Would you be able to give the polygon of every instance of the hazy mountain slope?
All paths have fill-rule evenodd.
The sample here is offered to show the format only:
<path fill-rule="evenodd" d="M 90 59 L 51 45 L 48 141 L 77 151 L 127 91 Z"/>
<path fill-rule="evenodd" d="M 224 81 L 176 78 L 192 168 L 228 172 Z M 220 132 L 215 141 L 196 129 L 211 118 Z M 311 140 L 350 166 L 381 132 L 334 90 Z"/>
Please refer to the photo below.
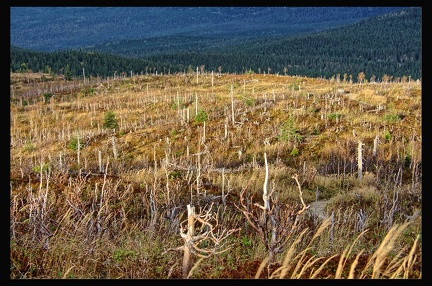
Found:
<path fill-rule="evenodd" d="M 174 35 L 182 35 L 232 37 L 240 38 L 244 37 L 278 35 L 295 35 L 323 30 L 351 23 L 374 16 L 402 9 L 402 7 L 10 7 L 10 44 L 24 48 L 45 51 L 86 47 L 111 41 L 138 39 Z"/>
<path fill-rule="evenodd" d="M 355 54 L 367 44 L 369 52 L 371 49 L 380 54 L 388 48 L 385 43 L 401 44 L 405 45 L 401 49 L 406 49 L 413 46 L 417 46 L 420 53 L 421 41 L 421 8 L 408 8 L 402 10 L 373 17 L 354 23 L 318 32 L 294 36 L 290 35 L 251 37 L 217 37 L 213 35 L 172 35 L 157 37 L 148 37 L 141 39 L 107 42 L 84 49 L 138 58 L 170 54 L 173 55 L 181 53 L 204 53 L 229 54 L 280 55 L 293 54 L 303 56 L 311 56 L 311 50 L 320 50 L 324 45 L 329 49 L 325 52 L 334 55 L 339 55 L 348 51 L 341 51 L 340 46 L 350 49 L 350 53 Z M 399 13 L 402 11 L 415 11 L 415 15 L 407 15 L 414 12 Z M 395 37 L 400 38 L 402 41 L 393 41 Z M 354 45 L 356 41 L 360 42 Z"/>
<path fill-rule="evenodd" d="M 318 57 L 330 59 L 333 63 L 344 58 L 351 59 L 352 64 L 357 60 L 364 61 L 365 65 L 371 62 L 392 62 L 396 65 L 401 65 L 407 62 L 421 61 L 422 48 L 422 23 L 421 8 L 409 8 L 404 10 L 374 17 L 352 24 L 316 33 L 293 37 L 278 37 L 252 45 L 248 43 L 237 46 L 226 53 L 230 53 L 238 51 L 250 55 L 272 55 L 278 57 L 310 57 Z"/>
<path fill-rule="evenodd" d="M 12 71 L 24 72 L 28 69 L 35 71 L 48 70 L 62 74 L 69 69 L 72 76 L 81 76 L 84 67 L 87 75 L 109 76 L 123 72 L 128 73 L 158 72 L 168 73 L 183 72 L 204 65 L 207 71 L 217 71 L 221 65 L 223 72 L 235 72 L 242 73 L 251 71 L 257 73 L 267 72 L 316 77 L 328 77 L 347 74 L 355 76 L 361 72 L 366 73 L 367 78 L 374 76 L 378 80 L 385 74 L 396 77 L 409 76 L 414 79 L 422 78 L 422 9 L 418 8 L 409 8 L 360 21 L 356 23 L 324 31 L 298 36 L 277 36 L 238 38 L 226 38 L 207 36 L 175 35 L 134 40 L 119 41 L 86 49 L 68 50 L 53 52 L 40 52 L 11 48 L 10 67 Z"/>
<path fill-rule="evenodd" d="M 250 69 L 257 72 L 258 68 L 265 69 L 269 67 L 275 72 L 282 72 L 285 67 L 289 69 L 289 73 L 313 76 L 330 76 L 340 73 L 357 74 L 361 71 L 378 76 L 388 73 L 395 76 L 410 75 L 416 78 L 421 78 L 422 44 L 422 23 L 421 8 L 416 7 L 381 15 L 363 20 L 356 23 L 319 32 L 296 36 L 276 36 L 241 38 L 221 38 L 197 36 L 170 36 L 149 38 L 138 40 L 128 40 L 96 46 L 90 49 L 96 51 L 126 56 L 143 58 L 164 66 L 169 66 L 175 63 L 185 66 L 191 65 L 196 67 L 204 63 L 209 70 L 216 70 L 220 64 L 224 67 L 225 71 L 236 72 L 243 72 Z"/>

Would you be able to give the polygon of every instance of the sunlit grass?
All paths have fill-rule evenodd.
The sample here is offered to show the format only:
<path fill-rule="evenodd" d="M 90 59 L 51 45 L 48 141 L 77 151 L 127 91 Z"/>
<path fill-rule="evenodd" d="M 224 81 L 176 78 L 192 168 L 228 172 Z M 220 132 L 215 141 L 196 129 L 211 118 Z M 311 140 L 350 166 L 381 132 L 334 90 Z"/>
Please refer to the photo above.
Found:
<path fill-rule="evenodd" d="M 222 254 L 192 261 L 191 278 L 421 278 L 421 231 L 421 123 L 421 88 L 417 83 L 395 83 L 363 85 L 330 82 L 323 79 L 258 74 L 246 75 L 223 74 L 212 78 L 210 74 L 194 75 L 177 74 L 162 76 L 147 75 L 95 83 L 92 92 L 87 92 L 76 82 L 76 89 L 53 93 L 49 103 L 44 103 L 41 97 L 25 98 L 29 103 L 22 106 L 17 88 L 11 101 L 10 194 L 10 278 L 181 278 L 183 256 L 166 250 L 181 245 L 179 222 L 185 219 L 187 203 L 203 208 L 211 195 L 217 197 L 215 204 L 226 209 L 219 214 L 221 227 L 240 227 L 241 231 L 228 237 L 234 247 Z M 234 206 L 239 202 L 241 190 L 247 189 L 249 207 L 261 200 L 265 175 L 263 153 L 268 154 L 269 164 L 268 188 L 272 195 L 272 204 L 281 208 L 299 204 L 297 186 L 290 176 L 298 173 L 305 203 L 326 199 L 326 219 L 322 221 L 309 212 L 303 214 L 283 251 L 270 263 L 266 260 L 268 253 L 255 230 Z M 365 171 L 361 180 L 357 176 L 357 140 L 363 140 Z M 296 125 L 298 137 L 281 139 L 283 124 L 291 118 Z M 115 132 L 102 128 L 106 111 L 112 111 L 120 128 Z M 26 77 L 15 83 L 24 94 L 31 88 L 43 89 L 38 76 L 30 76 L 36 83 L 26 84 Z M 405 115 L 403 120 L 385 122 L 384 112 Z M 359 100 L 373 110 L 385 106 L 381 112 L 361 112 Z M 208 116 L 205 122 L 195 120 L 195 112 L 203 109 Z M 78 135 L 83 144 L 81 149 L 67 147 Z M 374 139 L 378 136 L 377 155 L 372 155 Z M 61 87 L 67 83 L 59 80 L 53 86 Z M 384 130 L 389 132 L 390 139 L 386 142 Z"/>

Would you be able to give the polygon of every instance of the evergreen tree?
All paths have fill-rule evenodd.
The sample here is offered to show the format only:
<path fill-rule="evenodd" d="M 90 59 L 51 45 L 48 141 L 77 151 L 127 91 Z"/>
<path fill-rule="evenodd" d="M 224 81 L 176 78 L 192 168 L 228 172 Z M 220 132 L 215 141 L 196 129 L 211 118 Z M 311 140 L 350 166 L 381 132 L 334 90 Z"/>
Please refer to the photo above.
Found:
<path fill-rule="evenodd" d="M 64 77 L 66 81 L 68 81 L 72 80 L 72 74 L 70 70 L 70 66 L 68 65 L 66 65 L 64 73 Z"/>
<path fill-rule="evenodd" d="M 106 129 L 112 129 L 116 130 L 119 128 L 115 114 L 111 111 L 109 111 L 105 113 L 104 121 L 103 126 Z"/>

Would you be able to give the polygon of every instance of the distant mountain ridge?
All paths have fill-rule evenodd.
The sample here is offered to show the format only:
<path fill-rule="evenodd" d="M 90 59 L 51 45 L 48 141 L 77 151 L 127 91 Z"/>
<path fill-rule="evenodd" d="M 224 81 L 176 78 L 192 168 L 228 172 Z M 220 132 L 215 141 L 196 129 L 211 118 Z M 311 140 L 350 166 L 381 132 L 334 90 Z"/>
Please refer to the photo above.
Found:
<path fill-rule="evenodd" d="M 18 47 L 40 51 L 51 51 L 82 48 L 123 40 L 133 40 L 151 37 L 176 36 L 211 36 L 215 38 L 242 38 L 268 36 L 284 36 L 297 35 L 320 31 L 357 22 L 364 19 L 403 9 L 403 7 L 10 7 L 10 44 Z"/>
<path fill-rule="evenodd" d="M 84 67 L 87 75 L 109 76 L 114 74 L 161 73 L 192 72 L 198 67 L 204 67 L 206 71 L 218 71 L 221 67 L 223 72 L 236 73 L 274 73 L 315 77 L 355 77 L 361 72 L 365 73 L 368 80 L 379 80 L 385 74 L 396 78 L 409 77 L 413 79 L 422 79 L 422 8 L 412 7 L 364 19 L 354 23 L 314 32 L 292 35 L 243 36 L 237 37 L 222 35 L 185 34 L 165 35 L 128 40 L 117 40 L 91 46 L 52 52 L 43 52 L 20 48 L 11 45 L 10 71 L 52 71 L 58 74 L 63 74 L 68 70 L 72 76 L 81 76 Z"/>

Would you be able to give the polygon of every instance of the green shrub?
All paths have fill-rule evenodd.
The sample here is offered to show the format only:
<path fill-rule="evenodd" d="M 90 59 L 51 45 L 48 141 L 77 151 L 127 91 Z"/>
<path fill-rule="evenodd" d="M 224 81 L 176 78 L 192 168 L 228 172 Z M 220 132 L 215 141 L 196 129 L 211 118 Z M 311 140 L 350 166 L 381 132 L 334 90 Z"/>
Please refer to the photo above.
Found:
<path fill-rule="evenodd" d="M 195 121 L 198 123 L 203 123 L 201 122 L 207 121 L 208 117 L 207 113 L 203 110 L 200 110 L 195 117 Z"/>
<path fill-rule="evenodd" d="M 180 101 L 173 101 L 171 105 L 170 104 L 170 108 L 174 110 L 181 109 L 185 108 L 186 106 L 186 104 L 182 102 L 184 100 L 180 99 L 178 100 Z"/>
<path fill-rule="evenodd" d="M 389 114 L 385 114 L 384 116 L 384 120 L 388 123 L 396 123 L 400 121 L 402 119 L 396 114 L 391 113 Z"/>
<path fill-rule="evenodd" d="M 45 103 L 47 103 L 53 95 L 51 94 L 53 93 L 45 93 L 43 94 Z"/>
<path fill-rule="evenodd" d="M 321 134 L 321 131 L 319 127 L 317 126 L 316 125 L 313 129 L 312 133 L 310 134 L 314 135 L 318 135 Z"/>
<path fill-rule="evenodd" d="M 174 171 L 170 173 L 169 176 L 170 179 L 179 179 L 183 176 L 182 175 L 180 171 Z"/>
<path fill-rule="evenodd" d="M 120 248 L 121 249 L 116 249 L 113 254 L 113 259 L 116 263 L 120 263 L 124 261 L 126 259 L 133 259 L 135 258 L 137 254 L 133 251 Z"/>
<path fill-rule="evenodd" d="M 92 87 L 85 89 L 84 87 L 81 92 L 85 95 L 91 94 L 94 93 L 94 89 Z"/>
<path fill-rule="evenodd" d="M 75 151 L 78 149 L 78 137 L 71 137 L 71 138 L 68 144 L 68 148 Z M 84 147 L 84 143 L 80 140 L 80 149 Z"/>
<path fill-rule="evenodd" d="M 115 114 L 111 111 L 109 111 L 105 113 L 104 121 L 103 126 L 106 129 L 113 129 L 117 130 L 119 128 Z"/>
<path fill-rule="evenodd" d="M 297 84 L 293 83 L 289 85 L 289 89 L 292 89 L 296 91 L 300 90 L 300 86 Z"/>
<path fill-rule="evenodd" d="M 26 140 L 25 149 L 26 151 L 30 152 L 36 149 L 35 148 L 34 146 L 30 140 Z"/>
<path fill-rule="evenodd" d="M 277 136 L 278 140 L 283 141 L 287 141 L 292 142 L 292 141 L 296 142 L 300 142 L 303 138 L 303 137 L 299 132 L 297 128 L 295 123 L 294 118 L 290 117 L 280 128 L 280 135 Z"/>
<path fill-rule="evenodd" d="M 329 118 L 327 119 L 334 120 L 338 119 L 342 117 L 342 114 L 334 113 L 329 114 L 327 117 Z"/>
<path fill-rule="evenodd" d="M 245 96 L 243 96 L 243 101 L 244 101 L 246 105 L 251 106 L 253 106 L 255 104 L 256 100 L 256 99 L 251 97 Z"/>
<path fill-rule="evenodd" d="M 178 134 L 177 130 L 173 129 L 170 131 L 170 136 L 172 137 Z"/>
<path fill-rule="evenodd" d="M 391 135 L 390 131 L 386 130 L 384 130 L 384 138 L 386 142 L 389 142 L 390 141 L 392 136 Z"/>
<path fill-rule="evenodd" d="M 291 152 L 290 154 L 291 156 L 295 156 L 299 154 L 299 150 L 294 146 L 294 147 Z"/>
<path fill-rule="evenodd" d="M 251 245 L 251 240 L 244 236 L 243 236 L 241 241 L 243 246 L 250 247 Z"/>
<path fill-rule="evenodd" d="M 42 172 L 46 173 L 50 167 L 48 163 L 46 163 L 42 165 Z M 33 167 L 32 170 L 37 173 L 40 173 L 41 171 L 41 166 L 39 165 L 37 165 Z"/>

